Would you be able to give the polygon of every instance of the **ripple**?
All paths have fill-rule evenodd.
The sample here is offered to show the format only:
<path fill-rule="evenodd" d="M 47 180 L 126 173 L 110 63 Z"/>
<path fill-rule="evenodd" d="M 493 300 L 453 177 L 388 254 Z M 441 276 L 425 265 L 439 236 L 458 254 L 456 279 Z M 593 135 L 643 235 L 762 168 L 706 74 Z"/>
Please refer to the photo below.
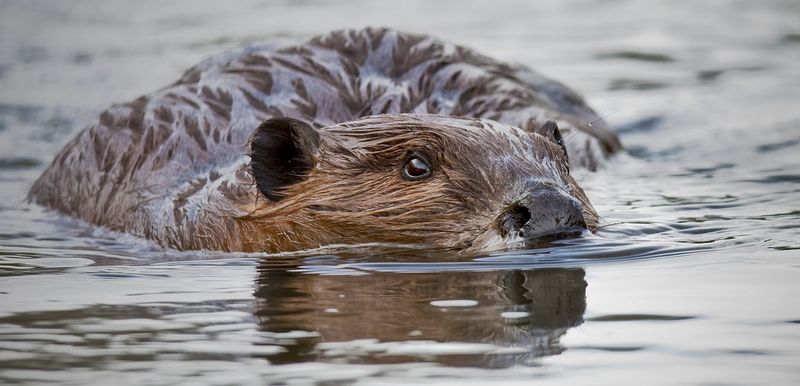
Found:
<path fill-rule="evenodd" d="M 767 66 L 762 66 L 752 66 L 740 67 L 717 69 L 710 69 L 698 71 L 696 75 L 697 79 L 701 81 L 709 83 L 716 80 L 724 74 L 732 72 L 745 72 L 762 71 L 768 69 Z"/>
<path fill-rule="evenodd" d="M 631 222 L 603 224 L 599 228 L 599 232 L 602 232 L 602 235 L 607 236 L 625 237 L 654 235 L 673 231 L 682 227 L 680 225 L 664 223 L 650 222 L 641 222 L 629 221 Z"/>
<path fill-rule="evenodd" d="M 568 350 L 593 350 L 611 352 L 630 352 L 647 350 L 649 348 L 644 346 L 571 346 Z"/>
<path fill-rule="evenodd" d="M 241 356 L 256 355 L 274 355 L 287 351 L 284 347 L 276 345 L 253 344 L 249 342 L 243 342 L 212 340 L 199 340 L 197 341 L 187 341 L 171 342 L 168 344 L 153 344 L 152 346 L 155 351 L 160 352 L 207 354 L 222 355 L 237 355 Z"/>
<path fill-rule="evenodd" d="M 783 246 L 778 246 L 770 247 L 771 249 L 783 251 L 800 250 L 800 246 L 795 246 L 781 245 Z"/>
<path fill-rule="evenodd" d="M 34 168 L 41 165 L 41 161 L 32 158 L 18 157 L 14 158 L 2 157 L 0 160 L 0 169 L 17 170 Z"/>
<path fill-rule="evenodd" d="M 717 196 L 708 195 L 710 196 L 676 196 L 662 195 L 661 198 L 667 203 L 662 205 L 676 206 L 697 205 L 724 204 L 738 201 L 739 197 L 728 194 Z M 657 204 L 653 206 L 660 206 Z"/>
<path fill-rule="evenodd" d="M 648 147 L 643 145 L 631 145 L 624 150 L 630 155 L 635 158 L 643 159 L 647 160 L 672 157 L 682 153 L 686 150 L 686 147 L 678 145 L 669 147 L 664 149 L 652 150 Z"/>
<path fill-rule="evenodd" d="M 595 55 L 595 58 L 600 59 L 618 59 L 638 61 L 662 63 L 674 62 L 674 60 L 671 56 L 661 53 L 637 51 L 617 51 L 615 52 L 602 53 Z"/>
<path fill-rule="evenodd" d="M 789 139 L 791 140 L 786 140 L 779 142 L 767 144 L 760 145 L 756 147 L 757 152 L 762 153 L 768 153 L 776 151 L 795 146 L 800 144 L 800 139 Z"/>
<path fill-rule="evenodd" d="M 596 322 L 614 322 L 643 321 L 681 321 L 685 320 L 696 319 L 698 316 L 676 315 L 643 314 L 608 314 L 594 317 L 586 318 L 587 321 Z"/>
<path fill-rule="evenodd" d="M 711 70 L 704 70 L 698 71 L 696 75 L 699 80 L 709 82 L 715 80 L 725 73 L 725 70 L 719 69 L 715 69 Z"/>
<path fill-rule="evenodd" d="M 735 350 L 726 350 L 722 353 L 737 355 L 760 356 L 775 355 L 772 353 L 761 350 L 751 349 L 737 349 Z"/>
<path fill-rule="evenodd" d="M 700 175 L 709 175 L 714 172 L 721 170 L 729 169 L 734 168 L 737 164 L 730 163 L 724 162 L 726 163 L 719 163 L 715 165 L 710 167 L 694 168 L 686 168 L 691 174 Z"/>
<path fill-rule="evenodd" d="M 795 44 L 800 43 L 800 33 L 790 33 L 782 36 L 780 40 L 783 43 L 791 44 Z"/>
<path fill-rule="evenodd" d="M 740 181 L 744 182 L 750 182 L 766 184 L 791 183 L 800 183 L 800 174 L 780 174 L 776 175 L 771 175 L 764 178 L 758 179 L 746 179 Z"/>
<path fill-rule="evenodd" d="M 663 116 L 649 116 L 624 124 L 615 126 L 615 131 L 620 134 L 643 133 L 653 131 L 662 125 L 665 119 Z"/>
<path fill-rule="evenodd" d="M 323 352 L 325 356 L 332 357 L 354 355 L 363 355 L 380 353 L 384 355 L 419 356 L 466 355 L 484 354 L 482 355 L 497 354 L 523 353 L 526 349 L 499 346 L 495 344 L 428 341 L 424 340 L 399 342 L 382 342 L 372 339 L 364 339 L 344 342 L 326 342 L 317 344 L 317 349 Z"/>
<path fill-rule="evenodd" d="M 642 91 L 662 89 L 668 87 L 668 83 L 658 81 L 642 79 L 618 78 L 620 79 L 613 79 L 610 83 L 607 88 L 609 91 L 628 90 Z"/>
<path fill-rule="evenodd" d="M 127 318 L 129 319 L 117 320 L 109 319 L 96 322 L 85 322 L 81 321 L 73 323 L 70 327 L 70 331 L 88 333 L 108 333 L 135 332 L 145 332 L 175 330 L 183 330 L 194 327 L 192 323 L 187 323 L 149 319 Z"/>
<path fill-rule="evenodd" d="M 319 270 L 329 275 L 352 275 L 352 271 L 410 273 L 437 272 L 457 272 L 472 271 L 477 272 L 511 270 L 522 270 L 544 268 L 557 268 L 582 267 L 590 265 L 680 256 L 711 249 L 711 246 L 691 245 L 680 243 L 653 242 L 638 244 L 607 242 L 596 245 L 587 245 L 575 248 L 551 248 L 543 250 L 530 250 L 507 252 L 487 257 L 476 258 L 471 261 L 439 262 L 377 262 L 373 261 L 363 262 L 344 263 L 333 266 L 321 266 L 305 265 L 300 268 L 302 272 L 315 273 Z"/>
<path fill-rule="evenodd" d="M 43 110 L 44 108 L 40 106 L 0 103 L 0 115 L 9 115 L 14 117 L 24 123 L 33 123 Z"/>

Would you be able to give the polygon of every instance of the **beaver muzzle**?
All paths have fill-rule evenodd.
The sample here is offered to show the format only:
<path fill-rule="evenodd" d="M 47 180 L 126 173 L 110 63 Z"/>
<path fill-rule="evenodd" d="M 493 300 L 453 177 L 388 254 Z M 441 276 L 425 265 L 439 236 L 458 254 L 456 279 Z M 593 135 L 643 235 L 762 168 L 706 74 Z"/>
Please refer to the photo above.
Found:
<path fill-rule="evenodd" d="M 577 237 L 588 229 L 583 214 L 583 207 L 577 199 L 563 192 L 559 189 L 550 187 L 540 187 L 533 190 L 522 199 L 508 206 L 498 219 L 501 236 L 508 238 L 518 236 L 529 242 L 550 241 L 560 239 Z"/>

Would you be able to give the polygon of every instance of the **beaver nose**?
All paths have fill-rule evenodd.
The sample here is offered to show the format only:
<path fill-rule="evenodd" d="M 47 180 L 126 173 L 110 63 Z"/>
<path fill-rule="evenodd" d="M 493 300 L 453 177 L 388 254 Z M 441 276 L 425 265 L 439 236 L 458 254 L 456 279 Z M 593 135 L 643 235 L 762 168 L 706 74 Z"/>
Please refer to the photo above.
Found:
<path fill-rule="evenodd" d="M 573 197 L 555 188 L 546 187 L 533 190 L 521 200 L 509 206 L 500 217 L 501 232 L 505 237 L 518 235 L 529 241 L 545 239 L 557 239 L 575 237 L 587 228 L 583 214 L 583 208 L 579 201 Z"/>

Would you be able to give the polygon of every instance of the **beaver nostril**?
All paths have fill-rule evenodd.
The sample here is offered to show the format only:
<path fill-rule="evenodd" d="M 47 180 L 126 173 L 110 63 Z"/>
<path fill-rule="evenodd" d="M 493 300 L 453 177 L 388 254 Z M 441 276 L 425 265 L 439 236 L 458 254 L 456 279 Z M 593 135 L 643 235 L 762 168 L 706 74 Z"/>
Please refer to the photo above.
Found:
<path fill-rule="evenodd" d="M 581 234 L 583 229 L 587 228 L 583 213 L 583 207 L 577 199 L 558 189 L 546 187 L 533 189 L 522 199 L 507 207 L 499 218 L 499 231 L 502 237 L 510 237 L 517 235 L 529 241 L 544 239 L 555 239 L 573 237 Z"/>
<path fill-rule="evenodd" d="M 508 211 L 508 215 L 509 225 L 511 225 L 511 229 L 517 230 L 521 230 L 531 219 L 531 212 L 526 206 L 516 205 L 511 207 Z"/>

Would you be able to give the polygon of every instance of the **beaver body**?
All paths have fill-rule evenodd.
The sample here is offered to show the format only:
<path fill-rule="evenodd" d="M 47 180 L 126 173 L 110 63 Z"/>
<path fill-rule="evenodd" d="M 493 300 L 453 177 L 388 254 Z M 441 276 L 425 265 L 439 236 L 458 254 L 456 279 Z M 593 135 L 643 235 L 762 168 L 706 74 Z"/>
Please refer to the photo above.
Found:
<path fill-rule="evenodd" d="M 534 238 L 564 227 L 594 228 L 597 218 L 586 196 L 569 175 L 569 165 L 594 169 L 603 158 L 621 148 L 617 138 L 575 92 L 524 67 L 509 65 L 427 36 L 372 28 L 332 32 L 299 45 L 277 48 L 254 44 L 207 60 L 190 69 L 174 84 L 128 103 L 112 106 L 67 144 L 32 187 L 28 198 L 42 205 L 101 226 L 147 238 L 170 248 L 273 252 L 311 248 L 327 244 L 376 242 L 426 244 L 474 250 L 520 238 Z"/>

